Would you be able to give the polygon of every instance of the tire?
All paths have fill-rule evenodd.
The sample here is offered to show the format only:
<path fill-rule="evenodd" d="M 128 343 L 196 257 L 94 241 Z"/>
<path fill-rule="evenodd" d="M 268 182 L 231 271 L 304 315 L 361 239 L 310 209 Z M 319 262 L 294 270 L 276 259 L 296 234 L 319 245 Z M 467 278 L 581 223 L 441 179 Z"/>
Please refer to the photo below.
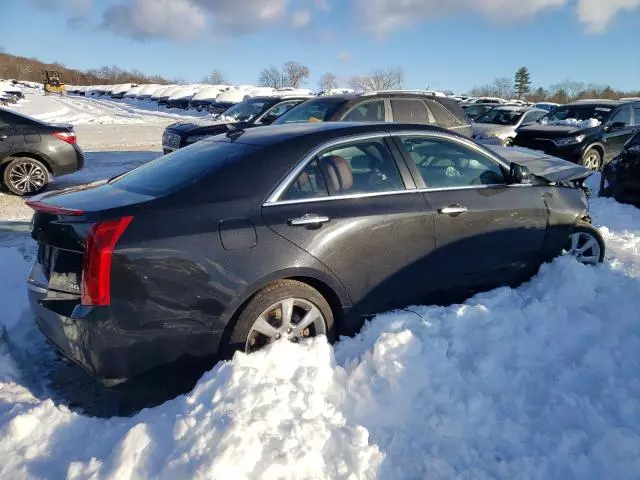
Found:
<path fill-rule="evenodd" d="M 294 302 L 302 303 L 306 302 L 316 308 L 322 316 L 325 331 L 318 334 L 325 334 L 329 342 L 333 342 L 335 338 L 335 330 L 334 317 L 331 307 L 323 296 L 316 290 L 307 284 L 292 280 L 279 280 L 265 287 L 248 300 L 236 316 L 232 332 L 228 341 L 221 346 L 221 352 L 224 358 L 231 358 L 236 351 L 243 351 L 247 353 L 257 350 L 271 343 L 266 337 L 254 330 L 259 317 L 269 310 L 275 312 L 279 310 L 282 316 L 282 310 L 275 306 L 281 302 L 293 299 Z M 316 336 L 315 325 L 310 325 L 307 334 L 291 340 L 295 342 L 301 339 Z M 293 309 L 295 317 L 304 314 L 303 308 L 296 305 Z M 279 334 L 281 338 L 288 334 L 283 329 Z M 293 322 L 291 327 L 296 328 Z M 295 337 L 295 333 L 291 334 Z"/>
<path fill-rule="evenodd" d="M 603 162 L 602 154 L 595 148 L 589 148 L 584 154 L 581 160 L 580 164 L 586 168 L 588 168 L 594 171 L 598 171 L 601 169 Z"/>
<path fill-rule="evenodd" d="M 597 229 L 590 224 L 580 220 L 572 229 L 567 239 L 567 243 L 563 249 L 561 255 L 566 256 L 573 256 L 581 263 L 588 265 L 596 265 L 604 262 L 606 247 L 603 237 Z M 582 252 L 579 250 L 592 240 L 597 243 L 597 250 L 590 248 Z M 577 240 L 575 244 L 572 243 L 577 236 Z"/>
<path fill-rule="evenodd" d="M 513 138 L 506 138 L 503 142 L 503 146 L 506 147 L 513 147 L 514 143 L 512 142 L 514 142 Z"/>
<path fill-rule="evenodd" d="M 26 157 L 14 157 L 12 161 L 4 168 L 3 177 L 3 183 L 6 188 L 13 193 L 20 196 L 33 195 L 39 192 L 45 188 L 49 181 L 49 174 L 45 165 L 41 162 L 32 158 Z M 25 184 L 21 180 L 26 176 L 30 177 Z"/>

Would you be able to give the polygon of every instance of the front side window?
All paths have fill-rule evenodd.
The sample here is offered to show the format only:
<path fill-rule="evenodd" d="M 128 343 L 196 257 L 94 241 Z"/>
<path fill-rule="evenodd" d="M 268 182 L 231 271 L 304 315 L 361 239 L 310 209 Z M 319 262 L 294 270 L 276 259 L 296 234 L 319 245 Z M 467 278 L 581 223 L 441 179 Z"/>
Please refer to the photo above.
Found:
<path fill-rule="evenodd" d="M 306 101 L 289 110 L 277 119 L 273 124 L 282 124 L 329 121 L 332 117 L 344 104 L 347 100 L 340 98 L 320 98 Z"/>
<path fill-rule="evenodd" d="M 623 124 L 626 126 L 631 126 L 631 110 L 628 106 L 622 108 L 614 114 L 609 123 L 612 124 Z"/>
<path fill-rule="evenodd" d="M 352 122 L 381 122 L 385 121 L 385 117 L 384 100 L 378 100 L 362 103 L 357 106 L 345 115 L 342 120 Z"/>
<path fill-rule="evenodd" d="M 478 151 L 464 144 L 444 138 L 419 136 L 415 137 L 406 136 L 399 138 L 410 156 L 414 162 L 427 188 L 450 188 L 489 185 L 498 185 L 506 183 L 505 174 L 500 165 L 492 159 Z"/>

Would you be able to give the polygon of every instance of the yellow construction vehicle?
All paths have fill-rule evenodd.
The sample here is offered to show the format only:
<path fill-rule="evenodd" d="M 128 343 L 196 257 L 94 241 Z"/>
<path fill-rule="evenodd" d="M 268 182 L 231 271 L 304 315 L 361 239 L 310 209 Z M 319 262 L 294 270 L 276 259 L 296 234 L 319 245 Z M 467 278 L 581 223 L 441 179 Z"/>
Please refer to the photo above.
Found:
<path fill-rule="evenodd" d="M 45 70 L 44 73 L 45 80 L 44 83 L 44 89 L 45 95 L 52 94 L 57 94 L 64 95 L 65 91 L 65 86 L 61 80 L 59 71 L 49 70 Z"/>

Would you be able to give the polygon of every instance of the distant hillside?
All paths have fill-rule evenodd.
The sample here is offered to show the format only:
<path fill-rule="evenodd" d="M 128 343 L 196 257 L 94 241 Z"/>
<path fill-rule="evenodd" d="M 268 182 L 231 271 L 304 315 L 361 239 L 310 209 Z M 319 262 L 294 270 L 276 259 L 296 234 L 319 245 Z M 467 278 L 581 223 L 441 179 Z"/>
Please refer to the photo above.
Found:
<path fill-rule="evenodd" d="M 101 68 L 84 71 L 70 68 L 58 63 L 51 64 L 42 62 L 34 58 L 28 58 L 0 52 L 0 78 L 26 81 L 43 82 L 43 71 L 47 69 L 60 71 L 62 79 L 66 84 L 81 85 L 112 84 L 127 83 L 150 83 L 165 84 L 173 82 L 160 76 L 149 76 L 137 71 L 127 71 L 114 66 L 106 66 Z"/>

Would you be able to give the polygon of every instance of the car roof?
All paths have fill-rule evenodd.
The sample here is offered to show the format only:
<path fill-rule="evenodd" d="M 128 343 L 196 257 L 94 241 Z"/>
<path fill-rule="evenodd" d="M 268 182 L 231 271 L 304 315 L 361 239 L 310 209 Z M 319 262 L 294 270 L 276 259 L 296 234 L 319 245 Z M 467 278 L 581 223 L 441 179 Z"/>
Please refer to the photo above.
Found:
<path fill-rule="evenodd" d="M 327 136 L 334 133 L 337 138 L 369 133 L 381 133 L 397 131 L 446 132 L 457 137 L 456 133 L 433 125 L 411 124 L 384 122 L 310 122 L 308 123 L 298 123 L 273 125 L 239 131 L 237 135 L 228 135 L 229 141 L 254 145 L 274 145 L 289 140 L 307 138 L 318 135 Z M 205 141 L 222 141 L 221 137 L 217 136 Z"/>
<path fill-rule="evenodd" d="M 586 99 L 582 100 L 579 100 L 572 102 L 566 105 L 572 106 L 577 105 L 599 105 L 618 106 L 627 103 L 633 103 L 635 102 L 621 101 L 617 100 L 601 99 Z"/>

